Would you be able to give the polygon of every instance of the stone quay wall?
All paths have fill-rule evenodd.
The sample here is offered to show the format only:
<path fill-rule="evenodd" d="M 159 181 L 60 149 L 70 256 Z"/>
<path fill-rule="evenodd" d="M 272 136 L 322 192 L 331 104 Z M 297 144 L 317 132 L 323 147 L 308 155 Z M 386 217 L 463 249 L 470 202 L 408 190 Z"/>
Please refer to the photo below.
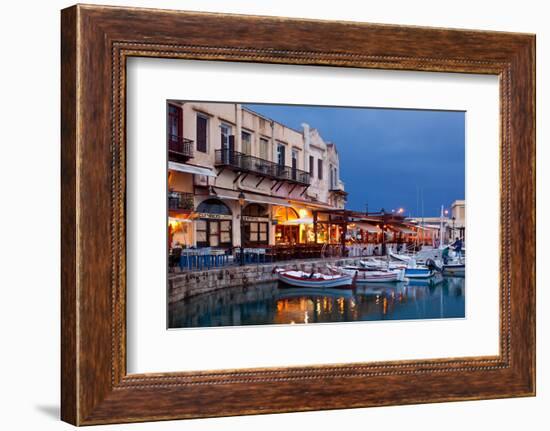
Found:
<path fill-rule="evenodd" d="M 172 273 L 168 275 L 168 293 L 169 303 L 174 303 L 193 296 L 218 290 L 232 287 L 245 286 L 278 280 L 274 269 L 279 268 L 287 270 L 301 270 L 307 272 L 324 270 L 327 264 L 337 266 L 358 264 L 360 258 L 354 258 L 338 258 L 314 260 L 300 260 L 289 262 L 279 262 L 241 266 L 230 266 L 223 268 L 181 273 Z"/>

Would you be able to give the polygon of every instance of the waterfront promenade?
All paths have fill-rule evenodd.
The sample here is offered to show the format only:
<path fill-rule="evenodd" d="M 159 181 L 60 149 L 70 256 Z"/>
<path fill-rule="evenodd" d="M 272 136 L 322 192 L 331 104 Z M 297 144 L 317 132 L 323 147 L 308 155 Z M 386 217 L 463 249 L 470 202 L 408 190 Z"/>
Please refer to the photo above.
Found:
<path fill-rule="evenodd" d="M 341 266 L 359 263 L 360 257 L 312 259 L 295 260 L 284 262 L 260 263 L 240 266 L 234 265 L 213 269 L 198 271 L 168 274 L 168 299 L 170 304 L 193 296 L 231 287 L 246 286 L 273 281 L 277 279 L 275 268 L 296 269 L 308 272 L 316 270 L 325 270 L 326 265 Z"/>

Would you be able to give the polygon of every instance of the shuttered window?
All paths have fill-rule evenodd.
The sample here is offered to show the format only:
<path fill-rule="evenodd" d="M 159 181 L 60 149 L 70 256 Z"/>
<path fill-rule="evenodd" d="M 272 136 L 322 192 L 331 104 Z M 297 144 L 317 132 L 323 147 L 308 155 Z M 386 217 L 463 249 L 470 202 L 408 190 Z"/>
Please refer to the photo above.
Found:
<path fill-rule="evenodd" d="M 196 139 L 197 151 L 207 153 L 207 136 L 208 122 L 208 118 L 201 115 L 197 115 L 197 126 L 196 124 L 197 134 Z"/>
<path fill-rule="evenodd" d="M 243 131 L 241 132 L 242 142 L 242 153 L 249 155 L 253 154 L 252 153 L 252 147 L 251 142 L 252 144 L 252 138 L 250 133 Z"/>
<path fill-rule="evenodd" d="M 322 159 L 318 159 L 318 177 L 321 181 L 323 178 L 323 163 Z"/>
<path fill-rule="evenodd" d="M 279 166 L 284 166 L 285 164 L 285 145 L 279 143 L 277 146 L 277 162 Z"/>
<path fill-rule="evenodd" d="M 260 139 L 260 158 L 264 159 L 265 160 L 270 160 L 269 153 L 269 143 L 267 139 L 261 138 Z"/>
<path fill-rule="evenodd" d="M 292 179 L 295 180 L 296 180 L 297 175 L 297 171 L 298 153 L 296 150 L 292 150 L 291 166 L 292 168 Z"/>

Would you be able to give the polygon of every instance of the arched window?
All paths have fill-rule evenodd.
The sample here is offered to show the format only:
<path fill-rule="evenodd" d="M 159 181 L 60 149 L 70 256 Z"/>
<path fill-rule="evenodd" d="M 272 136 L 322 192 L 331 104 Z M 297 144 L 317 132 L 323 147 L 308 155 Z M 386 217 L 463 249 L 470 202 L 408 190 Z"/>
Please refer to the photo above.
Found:
<path fill-rule="evenodd" d="M 242 213 L 244 216 L 257 217 L 268 217 L 268 214 L 266 209 L 265 206 L 258 204 L 254 203 L 251 203 L 244 208 Z"/>
<path fill-rule="evenodd" d="M 299 218 L 298 213 L 292 208 L 279 206 L 275 210 L 274 218 L 279 222 L 283 222 L 291 220 L 294 220 Z"/>
<path fill-rule="evenodd" d="M 228 206 L 219 199 L 208 199 L 199 204 L 196 212 L 203 213 L 214 214 L 227 215 L 231 215 L 232 213 Z"/>
<path fill-rule="evenodd" d="M 204 215 L 195 221 L 196 237 L 196 244 L 200 247 L 231 247 L 232 241 L 232 228 L 231 211 L 227 205 L 218 199 L 208 199 L 199 204 L 197 211 Z"/>

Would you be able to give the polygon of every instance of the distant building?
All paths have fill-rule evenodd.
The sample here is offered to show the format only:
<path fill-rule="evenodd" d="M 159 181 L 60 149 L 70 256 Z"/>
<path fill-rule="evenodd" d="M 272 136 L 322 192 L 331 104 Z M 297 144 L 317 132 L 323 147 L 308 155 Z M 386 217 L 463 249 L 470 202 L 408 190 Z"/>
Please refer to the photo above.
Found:
<path fill-rule="evenodd" d="M 463 240 L 465 239 L 466 214 L 465 211 L 465 200 L 455 200 L 451 206 L 451 225 L 450 227 L 452 231 L 451 237 L 454 238 L 458 237 Z"/>
<path fill-rule="evenodd" d="M 422 217 L 416 217 L 410 218 L 407 220 L 418 226 L 430 231 L 435 239 L 439 239 L 440 224 L 443 223 L 446 243 L 453 242 L 457 237 L 463 240 L 465 239 L 465 200 L 455 200 L 451 206 L 451 212 L 450 217 L 448 213 L 442 217 L 438 216 Z"/>

